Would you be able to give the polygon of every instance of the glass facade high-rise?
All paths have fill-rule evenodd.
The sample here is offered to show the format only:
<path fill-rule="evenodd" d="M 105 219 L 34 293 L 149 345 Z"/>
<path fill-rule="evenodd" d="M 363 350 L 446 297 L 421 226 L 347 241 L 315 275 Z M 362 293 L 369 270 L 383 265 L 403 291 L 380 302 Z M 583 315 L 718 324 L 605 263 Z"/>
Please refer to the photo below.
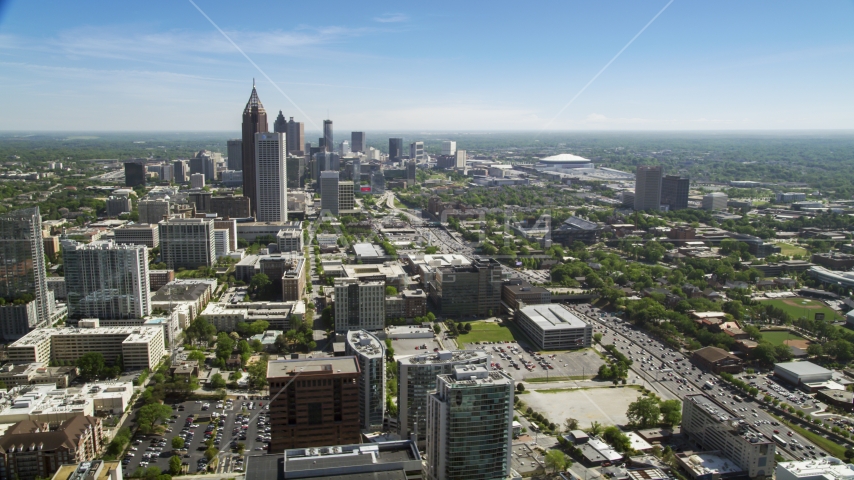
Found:
<path fill-rule="evenodd" d="M 634 209 L 639 211 L 648 210 L 658 211 L 661 204 L 662 176 L 662 166 L 649 166 L 645 165 L 637 167 L 634 205 Z"/>
<path fill-rule="evenodd" d="M 351 132 L 351 151 L 359 153 L 366 151 L 366 137 L 365 132 Z"/>
<path fill-rule="evenodd" d="M 669 205 L 669 210 L 678 210 L 688 208 L 688 201 L 690 182 L 688 178 L 684 178 L 677 175 L 667 175 L 662 179 L 661 196 L 661 205 Z"/>
<path fill-rule="evenodd" d="M 287 127 L 286 143 L 289 152 L 296 152 L 303 151 L 304 154 L 310 152 L 310 146 L 306 146 L 304 130 L 304 123 L 294 121 L 293 117 L 290 117 Z"/>
<path fill-rule="evenodd" d="M 400 161 L 403 154 L 403 138 L 389 138 L 389 149 L 388 158 L 390 162 Z"/>
<path fill-rule="evenodd" d="M 361 373 L 359 381 L 359 402 L 362 429 L 378 430 L 382 428 L 385 415 L 386 397 L 386 351 L 384 342 L 374 335 L 364 330 L 352 330 L 346 333 L 345 354 L 354 356 L 359 364 Z"/>
<path fill-rule="evenodd" d="M 146 166 L 140 161 L 132 160 L 124 163 L 125 182 L 125 186 L 129 187 L 133 187 L 146 184 Z"/>
<path fill-rule="evenodd" d="M 330 152 L 334 151 L 333 130 L 333 121 L 328 119 L 323 121 L 323 137 L 324 141 L 325 151 Z"/>
<path fill-rule="evenodd" d="M 510 470 L 514 393 L 514 381 L 509 375 L 498 371 L 490 371 L 484 366 L 455 366 L 452 374 L 438 376 L 436 380 L 436 391 L 429 395 L 427 409 L 426 473 L 429 480 L 465 479 L 470 480 L 503 480 L 509 475 Z"/>
<path fill-rule="evenodd" d="M 0 308 L 0 335 L 4 341 L 8 341 L 18 339 L 33 329 L 45 326 L 49 323 L 50 309 L 48 302 L 45 265 L 44 244 L 42 239 L 40 211 L 38 207 L 34 207 L 10 212 L 0 215 L 0 297 L 6 301 Z M 16 304 L 16 300 L 24 301 Z"/>
<path fill-rule="evenodd" d="M 242 123 L 242 138 L 243 150 L 242 154 L 243 168 L 243 196 L 250 198 L 250 207 L 254 214 L 258 204 L 258 199 L 256 189 L 256 176 L 255 165 L 256 161 L 255 148 L 255 134 L 268 132 L 267 114 L 259 98 L 253 81 L 252 92 L 243 112 Z"/>
<path fill-rule="evenodd" d="M 276 133 L 280 133 L 287 134 L 287 130 L 288 124 L 281 110 L 280 110 L 278 115 L 274 123 L 273 131 Z"/>
<path fill-rule="evenodd" d="M 229 170 L 242 170 L 243 166 L 242 159 L 242 150 L 243 148 L 241 139 L 232 139 L 227 141 L 227 153 L 228 155 L 227 166 Z"/>
<path fill-rule="evenodd" d="M 139 319 L 151 314 L 149 273 L 147 248 L 143 245 L 129 244 L 116 244 L 111 241 L 100 241 L 84 244 L 65 239 L 62 243 L 63 260 L 70 319 L 88 318 L 111 319 Z"/>

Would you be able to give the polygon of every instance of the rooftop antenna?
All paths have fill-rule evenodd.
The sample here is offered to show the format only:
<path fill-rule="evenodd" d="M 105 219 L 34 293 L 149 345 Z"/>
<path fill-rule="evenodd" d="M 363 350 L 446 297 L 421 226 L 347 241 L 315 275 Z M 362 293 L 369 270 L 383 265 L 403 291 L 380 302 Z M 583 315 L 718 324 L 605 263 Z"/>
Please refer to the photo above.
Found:
<path fill-rule="evenodd" d="M 255 79 L 253 76 L 253 90 L 255 87 Z"/>

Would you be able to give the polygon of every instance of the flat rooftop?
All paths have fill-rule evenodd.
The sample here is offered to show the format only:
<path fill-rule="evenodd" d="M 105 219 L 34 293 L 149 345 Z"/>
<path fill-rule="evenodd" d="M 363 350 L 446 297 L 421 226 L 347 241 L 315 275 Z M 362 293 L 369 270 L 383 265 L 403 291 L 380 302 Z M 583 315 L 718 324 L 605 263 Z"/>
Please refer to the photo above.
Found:
<path fill-rule="evenodd" d="M 787 470 L 789 474 L 799 478 L 814 478 L 823 477 L 826 479 L 849 480 L 854 478 L 854 465 L 848 464 L 836 458 L 831 457 L 829 458 L 821 458 L 813 460 L 784 462 L 777 463 L 777 469 Z"/>
<path fill-rule="evenodd" d="M 733 420 L 738 420 L 734 417 L 733 417 L 727 412 L 722 409 L 717 405 L 708 397 L 699 393 L 698 395 L 689 395 L 684 397 L 684 401 L 689 401 L 704 410 L 712 416 L 716 418 L 721 422 Z"/>
<path fill-rule="evenodd" d="M 346 336 L 346 341 L 348 345 L 360 355 L 370 358 L 382 358 L 385 352 L 384 343 L 380 341 L 377 337 L 370 333 L 362 330 L 356 331 L 349 331 Z"/>
<path fill-rule="evenodd" d="M 520 309 L 520 313 L 535 323 L 544 331 L 572 328 L 584 328 L 589 325 L 560 304 L 546 304 L 542 305 L 531 305 Z"/>
<path fill-rule="evenodd" d="M 812 375 L 821 374 L 830 375 L 832 371 L 810 362 L 787 362 L 785 363 L 781 363 L 775 364 L 775 369 L 779 369 L 797 375 Z"/>
<path fill-rule="evenodd" d="M 730 460 L 724 457 L 710 453 L 696 453 L 683 458 L 684 463 L 690 467 L 698 475 L 710 475 L 733 474 L 743 471 L 740 467 Z"/>
<path fill-rule="evenodd" d="M 460 350 L 454 351 L 442 350 L 444 351 L 426 353 L 407 357 L 400 360 L 401 364 L 417 365 L 452 363 L 466 361 L 477 357 L 488 358 L 489 356 L 486 352 L 477 350 Z M 415 339 L 420 341 L 423 339 Z"/>
<path fill-rule="evenodd" d="M 70 336 L 77 335 L 84 336 L 121 335 L 132 336 L 134 341 L 147 341 L 156 336 L 163 329 L 159 326 L 116 326 L 112 327 L 76 328 L 72 327 L 52 328 L 43 328 L 34 330 L 13 343 L 8 347 L 24 347 L 36 345 L 49 338 L 56 336 Z"/>
<path fill-rule="evenodd" d="M 350 374 L 359 372 L 359 368 L 355 357 L 350 356 L 346 357 L 333 357 L 306 359 L 273 360 L 268 363 L 267 378 L 274 378 L 294 376 L 303 373 L 309 373 L 316 374 L 320 373 L 337 374 Z"/>

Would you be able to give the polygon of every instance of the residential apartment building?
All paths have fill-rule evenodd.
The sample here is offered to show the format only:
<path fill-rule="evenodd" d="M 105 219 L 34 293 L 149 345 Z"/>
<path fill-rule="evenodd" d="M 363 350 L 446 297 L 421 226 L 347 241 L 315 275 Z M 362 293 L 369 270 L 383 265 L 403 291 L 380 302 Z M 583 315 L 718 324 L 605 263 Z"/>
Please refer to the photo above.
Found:
<path fill-rule="evenodd" d="M 752 478 L 769 476 L 774 472 L 776 445 L 762 434 L 753 430 L 746 424 L 738 422 L 739 418 L 717 405 L 708 396 L 701 394 L 684 396 L 682 416 L 682 430 L 690 440 L 697 444 L 701 451 L 717 451 L 737 465 Z"/>
<path fill-rule="evenodd" d="M 0 340 L 7 342 L 20 338 L 32 330 L 47 325 L 50 318 L 50 308 L 46 278 L 44 246 L 40 212 L 38 206 L 13 211 L 0 215 L 0 296 L 7 302 L 0 307 Z M 16 304 L 15 300 L 25 300 Z"/>
<path fill-rule="evenodd" d="M 81 320 L 80 324 L 81 328 L 67 327 L 35 330 L 8 346 L 8 360 L 14 363 L 31 363 L 38 362 L 47 363 L 53 360 L 69 361 L 74 362 L 85 353 L 96 352 L 102 353 L 107 363 L 112 363 L 121 355 L 125 369 L 155 368 L 166 353 L 162 326 L 155 326 L 98 327 L 98 320 Z"/>
<path fill-rule="evenodd" d="M 149 289 L 153 292 L 158 290 L 175 279 L 175 275 L 174 270 L 167 269 L 165 270 L 149 270 Z"/>
<path fill-rule="evenodd" d="M 345 337 L 345 354 L 354 357 L 359 364 L 361 375 L 359 382 L 359 403 L 361 428 L 365 430 L 378 431 L 382 429 L 385 415 L 386 395 L 386 354 L 385 343 L 374 335 L 364 330 L 350 330 Z"/>
<path fill-rule="evenodd" d="M 38 478 L 49 478 L 64 464 L 95 460 L 100 455 L 105 447 L 101 419 L 96 417 L 79 414 L 63 422 L 56 429 L 51 430 L 48 424 L 27 420 L 16 423 L 7 430 L 0 439 L 0 480 L 34 480 Z"/>
<path fill-rule="evenodd" d="M 150 286 L 147 248 L 143 245 L 116 244 L 111 241 L 100 241 L 84 244 L 69 240 L 63 240 L 62 245 L 65 277 L 68 300 L 69 319 L 93 318 L 106 319 L 138 319 L 150 315 L 152 310 L 149 297 Z"/>
<path fill-rule="evenodd" d="M 129 197 L 121 196 L 111 196 L 106 201 L 106 211 L 107 217 L 117 217 L 124 213 L 130 213 L 132 210 L 132 204 Z"/>
<path fill-rule="evenodd" d="M 227 256 L 231 251 L 231 242 L 230 237 L 231 231 L 228 229 L 215 229 L 214 230 L 215 252 L 216 258 Z"/>
<path fill-rule="evenodd" d="M 173 269 L 183 268 L 194 269 L 203 266 L 209 267 L 215 264 L 216 260 L 215 248 L 214 225 L 214 219 L 193 218 L 165 220 L 159 223 L 159 233 L 161 245 L 161 261 L 167 264 L 168 268 Z"/>
<path fill-rule="evenodd" d="M 124 244 L 143 245 L 149 248 L 154 248 L 160 245 L 158 224 L 140 223 L 136 224 L 124 225 L 114 229 L 114 242 L 117 244 Z"/>
<path fill-rule="evenodd" d="M 371 331 L 382 330 L 385 325 L 385 281 L 362 281 L 352 278 L 339 278 L 334 281 L 335 307 L 335 332 L 344 333 L 349 330 L 362 329 Z"/>
<path fill-rule="evenodd" d="M 491 357 L 484 351 L 476 350 L 463 350 L 459 351 L 448 351 L 432 352 L 406 357 L 397 361 L 398 369 L 398 426 L 400 438 L 414 440 L 422 449 L 427 439 L 427 404 L 429 392 L 436 388 L 436 380 L 438 376 L 452 373 L 455 366 L 464 365 L 489 366 Z"/>
<path fill-rule="evenodd" d="M 455 265 L 439 267 L 427 286 L 429 295 L 444 316 L 455 317 L 475 315 L 483 316 L 490 315 L 497 315 L 500 311 L 502 288 L 502 267 L 495 259 L 487 258 L 473 260 L 470 265 Z"/>
<path fill-rule="evenodd" d="M 271 396 L 270 409 L 271 442 L 269 451 L 280 452 L 286 449 L 316 447 L 360 443 L 359 383 L 361 374 L 358 362 L 353 356 L 306 359 L 277 360 L 268 362 L 267 377 Z"/>
<path fill-rule="evenodd" d="M 484 366 L 455 366 L 452 374 L 440 375 L 436 380 L 436 391 L 428 395 L 427 411 L 426 472 L 428 480 L 462 479 L 503 479 L 510 475 L 511 452 L 514 394 L 514 381 L 509 375 L 498 371 L 489 371 Z"/>

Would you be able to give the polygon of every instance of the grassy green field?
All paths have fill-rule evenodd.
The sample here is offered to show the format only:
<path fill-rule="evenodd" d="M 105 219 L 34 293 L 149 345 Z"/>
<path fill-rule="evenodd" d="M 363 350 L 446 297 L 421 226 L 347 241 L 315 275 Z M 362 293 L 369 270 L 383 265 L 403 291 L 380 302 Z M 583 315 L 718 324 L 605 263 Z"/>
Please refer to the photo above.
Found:
<path fill-rule="evenodd" d="M 514 336 L 510 329 L 505 326 L 490 322 L 480 321 L 471 322 L 472 328 L 470 333 L 459 335 L 458 342 L 465 343 L 471 343 L 487 341 L 515 341 Z"/>
<path fill-rule="evenodd" d="M 782 255 L 790 256 L 797 255 L 807 255 L 808 252 L 803 248 L 798 246 L 782 242 L 777 243 L 777 245 L 780 246 Z"/>
<path fill-rule="evenodd" d="M 791 298 L 787 299 L 781 299 L 763 300 L 762 303 L 770 304 L 782 309 L 795 318 L 799 318 L 809 314 L 810 320 L 814 318 L 815 313 L 825 313 L 825 319 L 836 320 L 841 320 L 842 318 L 838 313 L 820 301 L 803 298 Z M 786 301 L 796 303 L 792 305 Z"/>
<path fill-rule="evenodd" d="M 803 337 L 787 331 L 761 331 L 762 336 L 762 340 L 766 340 L 774 345 L 782 345 L 785 340 L 792 340 L 803 339 Z"/>

